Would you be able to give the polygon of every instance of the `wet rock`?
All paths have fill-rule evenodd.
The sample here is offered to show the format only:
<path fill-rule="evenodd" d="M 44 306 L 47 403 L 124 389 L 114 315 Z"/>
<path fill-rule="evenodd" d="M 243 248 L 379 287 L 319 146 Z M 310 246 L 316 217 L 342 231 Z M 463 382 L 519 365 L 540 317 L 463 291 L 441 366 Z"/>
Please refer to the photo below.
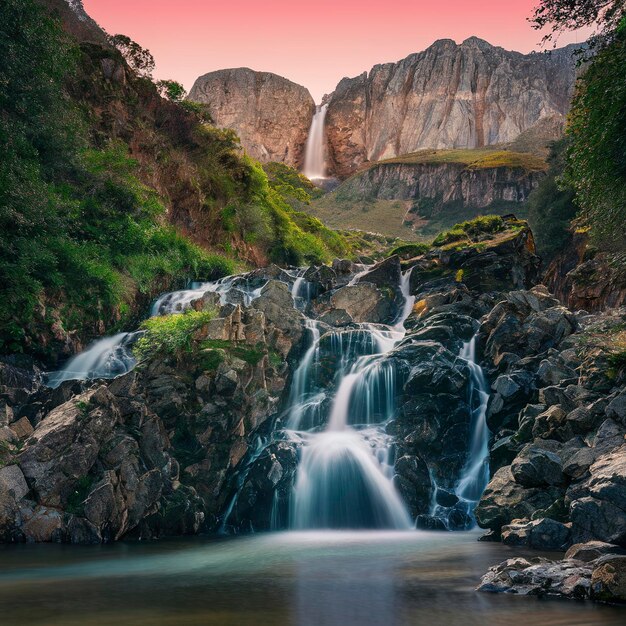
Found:
<path fill-rule="evenodd" d="M 494 529 L 499 531 L 501 527 L 509 523 L 514 519 L 530 518 L 536 510 L 549 508 L 563 493 L 558 487 L 526 488 L 516 482 L 509 466 L 505 466 L 496 472 L 487 486 L 475 510 L 476 519 L 481 527 Z"/>
<path fill-rule="evenodd" d="M 526 520 L 514 520 L 509 524 L 502 527 L 501 534 L 502 542 L 507 545 L 514 546 L 526 546 L 530 548 L 542 550 L 565 550 L 571 543 L 571 524 L 566 524 L 547 518 L 530 521 Z"/>
<path fill-rule="evenodd" d="M 558 596 L 577 599 L 584 599 L 590 597 L 592 568 L 590 564 L 573 561 L 560 561 L 556 562 L 541 558 L 535 558 L 531 560 L 520 558 L 511 558 L 491 568 L 484 576 L 477 590 L 485 592 L 512 593 L 523 595 L 550 596 Z"/>
<path fill-rule="evenodd" d="M 394 483 L 398 491 L 407 505 L 413 518 L 420 514 L 424 514 L 429 510 L 433 489 L 428 468 L 425 462 L 417 456 L 412 456 L 406 455 L 401 457 L 396 461 L 395 470 Z"/>
<path fill-rule="evenodd" d="M 626 603 L 626 556 L 620 555 L 605 555 L 594 561 L 594 566 L 591 578 L 591 594 L 594 599 L 609 602 L 613 602 Z"/>
<path fill-rule="evenodd" d="M 331 296 L 330 303 L 332 309 L 343 309 L 357 323 L 366 322 L 381 323 L 390 322 L 393 318 L 393 306 L 389 299 L 385 297 L 378 287 L 371 283 L 361 282 L 355 285 L 350 285 L 340 288 Z"/>
<path fill-rule="evenodd" d="M 564 558 L 569 559 L 587 562 L 593 561 L 604 555 L 611 554 L 626 555 L 626 549 L 616 545 L 600 541 L 591 541 L 583 543 L 578 543 L 571 546 L 567 551 Z"/>

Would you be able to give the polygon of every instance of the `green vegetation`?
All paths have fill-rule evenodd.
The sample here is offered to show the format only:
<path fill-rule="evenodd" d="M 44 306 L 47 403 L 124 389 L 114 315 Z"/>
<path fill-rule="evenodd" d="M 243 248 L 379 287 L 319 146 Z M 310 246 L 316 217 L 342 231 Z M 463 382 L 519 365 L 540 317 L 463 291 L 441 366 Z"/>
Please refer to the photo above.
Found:
<path fill-rule="evenodd" d="M 623 250 L 626 246 L 626 87 L 623 70 L 626 66 L 626 17 L 620 24 L 611 43 L 597 54 L 580 80 L 570 113 L 568 131 L 571 142 L 568 152 L 568 165 L 564 179 L 565 183 L 576 190 L 577 204 L 581 207 L 583 217 L 590 226 L 592 239 L 599 248 L 610 250 Z"/>
<path fill-rule="evenodd" d="M 622 0 L 541 0 L 533 17 L 535 28 L 542 29 L 549 25 L 553 31 L 545 37 L 550 40 L 558 32 L 592 26 L 596 32 L 589 45 L 596 54 L 587 60 L 586 68 L 579 80 L 569 116 L 567 132 L 570 141 L 567 153 L 567 164 L 562 178 L 563 186 L 572 188 L 576 194 L 576 203 L 580 208 L 581 217 L 587 222 L 593 244 L 602 250 L 619 251 L 626 247 L 626 107 L 626 84 L 624 80 L 624 68 L 626 64 L 626 3 Z"/>
<path fill-rule="evenodd" d="M 150 53 L 122 34 L 108 39 L 115 47 L 73 41 L 35 0 L 8 0 L 0 5 L 0 110 L 0 284 L 0 352 L 27 352 L 45 358 L 53 355 L 71 332 L 85 342 L 103 331 L 131 325 L 154 295 L 192 279 L 216 279 L 251 263 L 277 262 L 298 264 L 326 261 L 349 250 L 344 238 L 301 211 L 317 191 L 295 171 L 283 166 L 269 168 L 270 180 L 259 164 L 243 155 L 235 132 L 213 127 L 206 106 L 180 100 L 183 91 L 175 81 L 151 82 L 153 60 Z"/>
<path fill-rule="evenodd" d="M 185 353 L 192 352 L 194 336 L 199 330 L 211 320 L 215 318 L 215 311 L 197 311 L 191 310 L 184 313 L 153 317 L 142 322 L 141 329 L 146 332 L 138 339 L 133 348 L 133 352 L 138 361 L 145 361 L 157 355 L 166 356 L 173 356 L 179 358 Z"/>
<path fill-rule="evenodd" d="M 398 255 L 401 259 L 409 259 L 424 254 L 430 250 L 430 245 L 423 243 L 409 243 L 403 244 L 394 247 L 389 251 L 388 256 Z"/>
<path fill-rule="evenodd" d="M 374 166 L 380 163 L 391 164 L 395 163 L 404 164 L 427 164 L 456 163 L 464 165 L 469 169 L 483 169 L 501 167 L 519 168 L 529 172 L 546 170 L 547 166 L 543 159 L 533 154 L 516 152 L 499 149 L 495 147 L 485 147 L 487 148 L 465 149 L 428 150 L 423 150 L 379 161 Z"/>
<path fill-rule="evenodd" d="M 571 222 L 576 215 L 577 209 L 574 203 L 575 193 L 571 187 L 565 186 L 559 180 L 565 168 L 565 152 L 567 145 L 567 140 L 562 140 L 553 144 L 548 158 L 549 166 L 548 175 L 540 182 L 538 187 L 530 194 L 528 205 L 528 219 L 534 234 L 538 252 L 546 262 L 550 260 L 563 249 L 571 237 L 570 230 Z"/>
<path fill-rule="evenodd" d="M 452 229 L 442 232 L 433 240 L 432 245 L 436 247 L 441 247 L 458 242 L 474 243 L 476 239 L 490 236 L 505 230 L 506 224 L 502 217 L 495 215 L 490 215 L 486 216 L 480 216 L 475 219 L 456 224 Z"/>
<path fill-rule="evenodd" d="M 265 347 L 261 344 L 254 346 L 244 344 L 240 344 L 236 342 L 227 340 L 204 340 L 199 344 L 199 349 L 208 353 L 216 353 L 221 355 L 221 360 L 217 363 L 221 362 L 226 354 L 242 360 L 252 366 L 256 366 L 267 353 Z M 210 370 L 215 368 L 206 368 Z"/>

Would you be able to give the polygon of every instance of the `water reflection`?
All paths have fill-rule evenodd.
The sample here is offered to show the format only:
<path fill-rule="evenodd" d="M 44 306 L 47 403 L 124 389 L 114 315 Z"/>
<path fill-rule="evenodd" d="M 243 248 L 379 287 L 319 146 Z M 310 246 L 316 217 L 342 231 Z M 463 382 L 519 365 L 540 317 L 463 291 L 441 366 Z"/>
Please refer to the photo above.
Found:
<path fill-rule="evenodd" d="M 473 589 L 488 566 L 514 555 L 505 545 L 476 543 L 476 533 L 378 532 L 305 532 L 269 534 L 216 540 L 195 539 L 88 547 L 47 545 L 27 546 L 3 546 L 0 550 L 0 600 L 2 624 L 60 626 L 116 624 L 135 626 L 248 626 L 398 626 L 425 624 L 436 626 L 468 625 L 599 626 L 624 624 L 624 609 L 571 602 L 475 593 Z"/>

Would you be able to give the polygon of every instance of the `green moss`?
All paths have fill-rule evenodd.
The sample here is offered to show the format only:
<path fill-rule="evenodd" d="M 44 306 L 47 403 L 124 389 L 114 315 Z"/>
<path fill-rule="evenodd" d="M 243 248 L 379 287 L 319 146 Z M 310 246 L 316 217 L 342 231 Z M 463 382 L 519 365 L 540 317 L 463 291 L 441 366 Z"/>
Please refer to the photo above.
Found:
<path fill-rule="evenodd" d="M 423 243 L 411 243 L 407 244 L 402 244 L 393 248 L 389 251 L 388 256 L 398 255 L 403 259 L 407 259 L 422 255 L 430 250 L 430 245 Z"/>
<path fill-rule="evenodd" d="M 474 219 L 457 224 L 450 230 L 440 233 L 433 241 L 432 245 L 436 247 L 443 247 L 458 242 L 472 243 L 472 240 L 478 237 L 495 234 L 507 228 L 504 221 L 500 216 L 494 215 L 488 215 L 486 216 L 480 216 Z M 520 222 L 518 227 L 523 227 L 524 223 Z M 518 224 L 514 224 L 511 226 L 518 226 Z"/>
<path fill-rule="evenodd" d="M 229 354 L 248 363 L 249 365 L 256 366 L 267 353 L 265 348 L 261 343 L 255 346 L 251 346 L 227 340 L 217 340 L 211 339 L 202 341 L 199 346 L 201 350 L 206 351 L 222 352 L 222 354 Z"/>
<path fill-rule="evenodd" d="M 134 345 L 133 352 L 138 361 L 144 361 L 158 354 L 169 356 L 179 356 L 184 352 L 191 352 L 195 333 L 216 316 L 214 311 L 188 311 L 183 313 L 149 318 L 142 323 L 141 328 L 145 333 Z"/>

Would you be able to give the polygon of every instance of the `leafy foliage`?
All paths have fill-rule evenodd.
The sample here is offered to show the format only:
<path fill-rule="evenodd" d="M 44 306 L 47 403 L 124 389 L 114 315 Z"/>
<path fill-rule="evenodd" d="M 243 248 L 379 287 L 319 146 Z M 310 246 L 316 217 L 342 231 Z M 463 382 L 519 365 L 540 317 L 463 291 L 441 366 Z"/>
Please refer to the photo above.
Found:
<path fill-rule="evenodd" d="M 626 64 L 626 0 L 541 0 L 532 21 L 537 28 L 552 26 L 548 39 L 561 31 L 594 25 L 599 29 L 591 42 L 597 53 L 589 62 L 578 83 L 570 114 L 567 132 L 570 140 L 562 186 L 573 188 L 583 217 L 587 222 L 593 242 L 602 250 L 622 250 L 626 244 L 626 233 L 624 226 L 626 219 L 626 85 L 624 81 L 624 68 Z"/>
<path fill-rule="evenodd" d="M 184 100 L 187 92 L 181 83 L 173 80 L 159 80 L 156 84 L 158 90 L 161 95 L 173 102 L 180 102 Z"/>
<path fill-rule="evenodd" d="M 598 53 L 580 80 L 570 114 L 568 131 L 571 141 L 565 178 L 566 183 L 575 189 L 582 214 L 591 228 L 592 239 L 601 249 L 622 250 L 626 245 L 626 134 L 626 83 L 623 78 L 626 65 L 626 20 L 616 33 L 612 43 Z"/>
<path fill-rule="evenodd" d="M 206 323 L 215 318 L 215 312 L 211 311 L 190 311 L 182 313 L 149 318 L 142 323 L 141 329 L 145 331 L 144 335 L 137 340 L 133 347 L 133 352 L 139 362 L 152 358 L 156 355 L 181 357 L 184 352 L 191 352 L 193 343 L 194 334 L 203 327 Z"/>
<path fill-rule="evenodd" d="M 150 78 L 155 67 L 155 62 L 152 54 L 127 36 L 122 34 L 117 34 L 109 37 L 109 41 L 114 47 L 118 49 L 128 64 L 138 75 L 146 78 Z"/>
<path fill-rule="evenodd" d="M 88 149 L 86 126 L 72 101 L 64 94 L 64 77 L 76 71 L 77 52 L 58 26 L 36 3 L 10 0 L 0 5 L 0 54 L 3 59 L 0 80 L 0 150 L 0 280 L 3 290 L 0 302 L 0 350 L 38 352 L 38 337 L 50 327 L 73 329 L 89 334 L 100 319 L 117 318 L 121 324 L 131 313 L 137 293 L 150 294 L 173 280 L 185 277 L 215 278 L 235 271 L 235 263 L 221 256 L 210 254 L 188 241 L 163 221 L 164 208 L 157 194 L 137 179 L 138 165 L 124 144 L 115 141 L 96 149 Z"/>
<path fill-rule="evenodd" d="M 545 260 L 549 260 L 562 250 L 570 238 L 570 226 L 577 213 L 577 208 L 574 202 L 575 192 L 571 187 L 559 182 L 566 166 L 565 155 L 568 140 L 561 140 L 551 145 L 551 152 L 548 159 L 549 165 L 548 174 L 531 194 L 528 201 L 529 213 L 529 221 L 534 234 L 538 252 Z"/>

